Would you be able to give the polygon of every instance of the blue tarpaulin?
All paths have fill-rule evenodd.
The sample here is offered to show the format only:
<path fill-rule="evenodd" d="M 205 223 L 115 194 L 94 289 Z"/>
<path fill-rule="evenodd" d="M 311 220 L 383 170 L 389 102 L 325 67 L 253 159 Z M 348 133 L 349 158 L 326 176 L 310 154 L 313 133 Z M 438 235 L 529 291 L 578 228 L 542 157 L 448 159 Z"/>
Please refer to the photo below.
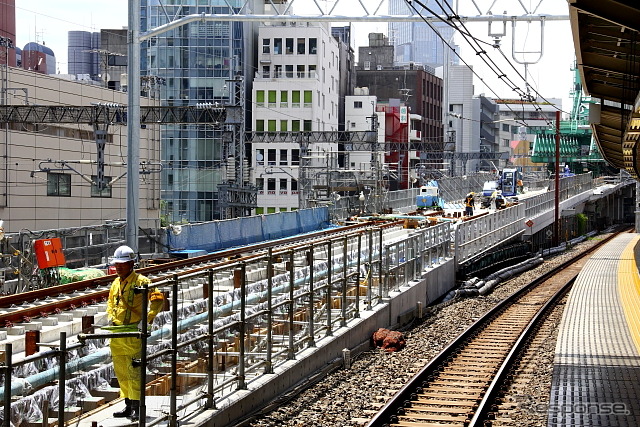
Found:
<path fill-rule="evenodd" d="M 284 212 L 203 223 L 181 225 L 178 233 L 178 227 L 171 227 L 167 229 L 167 240 L 169 248 L 169 252 L 189 250 L 203 250 L 211 252 L 237 246 L 247 245 L 267 240 L 277 239 L 318 230 L 325 228 L 329 225 L 329 213 L 327 207 L 319 207 L 288 212 Z"/>

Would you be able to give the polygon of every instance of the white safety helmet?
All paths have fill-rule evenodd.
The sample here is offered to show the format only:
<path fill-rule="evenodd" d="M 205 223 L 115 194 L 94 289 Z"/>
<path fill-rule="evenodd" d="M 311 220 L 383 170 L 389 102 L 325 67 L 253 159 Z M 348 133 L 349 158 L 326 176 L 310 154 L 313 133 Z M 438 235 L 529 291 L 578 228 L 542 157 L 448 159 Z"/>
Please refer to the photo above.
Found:
<path fill-rule="evenodd" d="M 125 246 L 120 246 L 115 250 L 114 255 L 112 259 L 112 264 L 131 262 L 136 260 L 136 255 L 132 248 Z"/>

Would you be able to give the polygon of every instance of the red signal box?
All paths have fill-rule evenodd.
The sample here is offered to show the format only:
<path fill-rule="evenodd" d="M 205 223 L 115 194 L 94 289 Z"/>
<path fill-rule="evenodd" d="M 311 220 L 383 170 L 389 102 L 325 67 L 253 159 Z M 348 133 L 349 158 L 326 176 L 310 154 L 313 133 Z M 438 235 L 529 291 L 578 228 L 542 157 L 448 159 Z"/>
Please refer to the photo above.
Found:
<path fill-rule="evenodd" d="M 63 266 L 65 265 L 65 259 L 60 238 L 52 238 L 50 239 L 42 239 L 34 241 L 34 249 L 39 269 Z"/>

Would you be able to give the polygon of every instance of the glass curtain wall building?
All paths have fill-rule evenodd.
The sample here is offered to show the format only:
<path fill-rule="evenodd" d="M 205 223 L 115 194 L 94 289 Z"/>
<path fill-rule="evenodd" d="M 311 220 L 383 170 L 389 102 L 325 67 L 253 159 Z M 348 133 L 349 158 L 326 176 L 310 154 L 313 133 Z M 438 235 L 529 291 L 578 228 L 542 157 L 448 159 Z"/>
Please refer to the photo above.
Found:
<path fill-rule="evenodd" d="M 426 65 L 436 68 L 443 65 L 447 62 L 455 64 L 459 64 L 459 59 L 455 54 L 451 53 L 449 48 L 429 25 L 424 22 L 391 22 L 389 26 L 389 37 L 394 47 L 395 55 L 394 64 L 399 65 L 412 63 Z M 433 22 L 432 25 L 445 40 L 459 52 L 458 46 L 453 45 L 454 29 L 443 22 Z M 405 0 L 389 0 L 389 14 L 394 15 L 405 15 L 415 13 L 407 5 Z M 426 5 L 435 13 L 443 16 L 451 13 L 451 9 L 443 5 L 445 11 L 439 6 L 440 2 L 427 2 Z M 416 9 L 424 16 L 434 16 L 431 12 L 415 4 Z M 451 0 L 445 0 L 445 3 L 451 5 Z"/>
<path fill-rule="evenodd" d="M 252 24 L 237 22 L 194 22 L 166 32 L 143 43 L 141 47 L 141 75 L 162 77 L 166 83 L 160 88 L 162 104 L 167 105 L 195 105 L 199 103 L 224 104 L 229 102 L 232 84 L 228 81 L 238 75 L 251 76 L 254 72 L 247 72 L 247 67 L 251 68 L 250 53 L 246 61 L 245 54 L 252 51 L 253 36 Z M 164 125 L 161 142 L 162 174 L 162 215 L 170 223 L 208 221 L 221 218 L 218 187 L 227 177 L 225 160 L 229 156 L 228 147 L 232 145 L 226 132 L 211 125 Z M 141 33 L 150 30 L 178 18 L 195 14 L 227 14 L 239 11 L 245 2 L 238 0 L 166 0 L 161 3 L 157 0 L 141 0 Z"/>

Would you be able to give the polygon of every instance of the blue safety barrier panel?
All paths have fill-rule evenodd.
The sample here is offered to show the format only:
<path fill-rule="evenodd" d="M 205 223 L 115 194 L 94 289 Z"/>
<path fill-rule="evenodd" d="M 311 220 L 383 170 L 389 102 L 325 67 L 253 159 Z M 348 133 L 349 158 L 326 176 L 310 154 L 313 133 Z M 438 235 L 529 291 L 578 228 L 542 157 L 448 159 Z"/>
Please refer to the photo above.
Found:
<path fill-rule="evenodd" d="M 167 240 L 170 252 L 202 250 L 211 252 L 237 246 L 247 245 L 267 240 L 272 240 L 323 229 L 329 226 L 329 213 L 327 207 L 319 207 L 288 212 L 284 212 L 225 220 L 194 224 L 176 225 L 167 228 Z"/>

